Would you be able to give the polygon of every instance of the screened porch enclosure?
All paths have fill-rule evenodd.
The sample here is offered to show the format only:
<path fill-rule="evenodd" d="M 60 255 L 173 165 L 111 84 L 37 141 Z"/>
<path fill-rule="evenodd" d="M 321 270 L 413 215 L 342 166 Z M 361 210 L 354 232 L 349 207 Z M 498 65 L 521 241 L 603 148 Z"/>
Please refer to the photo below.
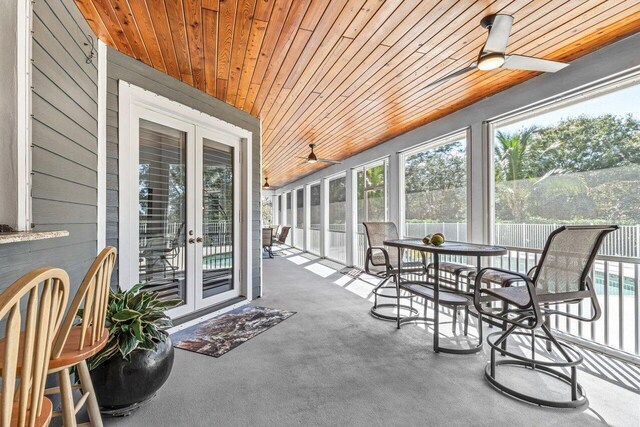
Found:
<path fill-rule="evenodd" d="M 310 218 L 311 224 L 296 223 L 300 230 L 306 230 L 306 241 L 297 239 L 296 247 L 352 267 L 363 269 L 367 243 L 362 224 L 366 221 L 391 221 L 397 224 L 402 237 L 418 238 L 438 232 L 444 233 L 447 240 L 494 244 L 507 247 L 509 254 L 489 261 L 493 266 L 526 273 L 539 261 L 545 242 L 552 231 L 563 225 L 614 224 L 620 228 L 605 238 L 591 273 L 603 314 L 599 320 L 587 326 L 573 320 L 557 320 L 551 326 L 566 338 L 638 361 L 640 356 L 640 203 L 637 190 L 640 186 L 640 108 L 630 100 L 640 98 L 640 76 L 630 74 L 539 107 L 508 114 L 417 143 L 395 146 L 389 141 L 385 150 L 376 150 L 376 161 L 346 161 L 349 167 L 331 166 L 324 177 L 321 172 L 282 189 L 284 195 L 290 187 L 310 192 L 309 206 L 298 204 L 297 217 Z M 575 314 L 587 315 L 592 308 L 587 304 L 565 306 Z M 475 260 L 461 258 L 446 260 L 474 264 Z M 289 216 L 282 215 L 278 218 L 286 224 Z"/>

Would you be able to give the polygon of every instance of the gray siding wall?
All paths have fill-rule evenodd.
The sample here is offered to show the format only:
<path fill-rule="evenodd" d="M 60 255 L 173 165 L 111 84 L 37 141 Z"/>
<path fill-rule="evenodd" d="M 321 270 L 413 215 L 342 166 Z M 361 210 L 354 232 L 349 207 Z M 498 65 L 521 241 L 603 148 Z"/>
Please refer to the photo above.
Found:
<path fill-rule="evenodd" d="M 85 61 L 85 34 L 94 35 L 73 2 L 62 0 L 39 0 L 34 3 L 33 33 L 32 150 L 32 198 L 34 230 L 69 230 L 69 237 L 46 240 L 0 245 L 0 291 L 20 276 L 37 267 L 49 265 L 64 268 L 70 275 L 74 292 L 96 255 L 97 207 L 97 57 L 89 65 Z"/>
<path fill-rule="evenodd" d="M 254 298 L 260 296 L 261 271 L 260 226 L 260 200 L 261 184 L 260 180 L 261 150 L 260 120 L 144 64 L 110 48 L 108 49 L 107 80 L 107 214 L 106 244 L 118 247 L 118 85 L 118 81 L 122 80 L 150 91 L 230 123 L 251 131 L 252 137 L 253 180 L 252 184 L 253 240 L 253 273 L 252 282 Z"/>

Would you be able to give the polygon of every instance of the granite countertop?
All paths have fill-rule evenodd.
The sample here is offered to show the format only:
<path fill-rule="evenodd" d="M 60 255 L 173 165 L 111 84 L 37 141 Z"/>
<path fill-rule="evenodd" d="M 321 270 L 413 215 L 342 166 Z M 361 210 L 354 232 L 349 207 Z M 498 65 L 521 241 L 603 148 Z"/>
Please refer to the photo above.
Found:
<path fill-rule="evenodd" d="M 20 242 L 31 241 L 63 237 L 69 236 L 69 232 L 65 230 L 58 230 L 56 231 L 24 231 L 0 232 L 0 244 L 4 244 Z"/>

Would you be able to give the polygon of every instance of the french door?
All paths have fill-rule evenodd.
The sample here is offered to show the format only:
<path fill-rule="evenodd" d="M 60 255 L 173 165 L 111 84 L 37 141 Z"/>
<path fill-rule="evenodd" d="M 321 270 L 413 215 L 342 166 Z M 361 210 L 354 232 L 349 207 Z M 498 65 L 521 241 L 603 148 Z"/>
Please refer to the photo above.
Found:
<path fill-rule="evenodd" d="M 132 139 L 138 143 L 136 164 L 138 168 L 137 196 L 138 216 L 137 239 L 139 252 L 138 279 L 148 289 L 158 291 L 164 298 L 180 298 L 184 303 L 168 312 L 173 317 L 178 317 L 238 296 L 240 292 L 239 280 L 240 192 L 240 141 L 223 133 L 148 109 L 138 107 L 132 109 Z"/>

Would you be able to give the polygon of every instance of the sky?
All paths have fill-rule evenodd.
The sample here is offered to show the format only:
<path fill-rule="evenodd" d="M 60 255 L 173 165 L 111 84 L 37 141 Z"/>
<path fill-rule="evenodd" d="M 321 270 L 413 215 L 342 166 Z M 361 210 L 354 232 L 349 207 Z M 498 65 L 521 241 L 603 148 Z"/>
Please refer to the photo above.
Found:
<path fill-rule="evenodd" d="M 556 123 L 560 120 L 569 117 L 574 117 L 580 115 L 597 116 L 605 114 L 609 114 L 624 115 L 631 114 L 636 118 L 640 120 L 640 84 L 632 87 L 626 88 L 612 93 L 575 104 L 521 121 L 499 128 L 503 131 L 511 132 L 534 125 L 539 126 L 544 126 Z"/>

